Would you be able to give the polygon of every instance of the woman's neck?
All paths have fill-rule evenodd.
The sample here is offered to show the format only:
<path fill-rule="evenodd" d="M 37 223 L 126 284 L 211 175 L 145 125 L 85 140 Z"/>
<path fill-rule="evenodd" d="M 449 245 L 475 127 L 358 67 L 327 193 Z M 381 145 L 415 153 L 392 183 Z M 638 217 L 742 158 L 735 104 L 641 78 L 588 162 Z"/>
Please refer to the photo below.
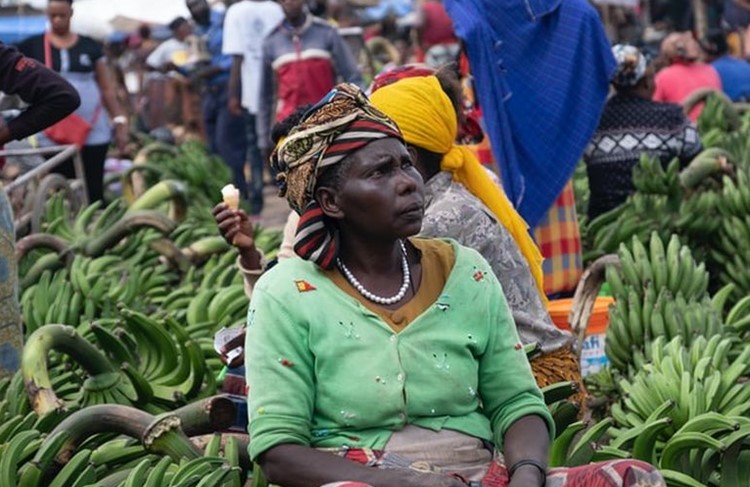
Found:
<path fill-rule="evenodd" d="M 304 25 L 307 19 L 307 13 L 303 13 L 298 16 L 291 18 L 287 17 L 287 21 L 290 26 L 295 29 L 298 29 Z"/>
<path fill-rule="evenodd" d="M 374 241 L 370 238 L 350 235 L 341 235 L 339 257 L 349 269 L 358 274 L 378 275 L 401 271 L 401 247 L 398 240 L 390 241 Z"/>
<path fill-rule="evenodd" d="M 56 47 L 61 48 L 65 48 L 69 47 L 74 44 L 77 40 L 77 34 L 69 31 L 61 35 L 60 33 L 50 32 L 50 40 Z"/>

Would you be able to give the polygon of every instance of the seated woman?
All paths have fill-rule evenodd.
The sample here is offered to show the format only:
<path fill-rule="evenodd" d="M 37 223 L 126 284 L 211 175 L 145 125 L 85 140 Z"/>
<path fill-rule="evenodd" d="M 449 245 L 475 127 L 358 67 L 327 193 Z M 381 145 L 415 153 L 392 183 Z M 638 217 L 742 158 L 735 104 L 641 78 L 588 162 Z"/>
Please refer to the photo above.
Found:
<path fill-rule="evenodd" d="M 611 486 L 615 476 L 622 479 L 621 485 L 664 486 L 661 476 L 645 463 L 629 461 L 608 462 L 606 475 L 600 465 L 546 473 L 547 452 L 554 425 L 533 378 L 501 288 L 488 263 L 479 254 L 452 241 L 410 238 L 421 230 L 425 189 L 396 125 L 369 103 L 363 93 L 353 85 L 340 85 L 309 112 L 275 151 L 272 162 L 282 177 L 283 191 L 291 207 L 301 215 L 294 247 L 301 259 L 284 259 L 257 281 L 248 312 L 246 351 L 251 453 L 270 483 L 285 486 L 319 486 L 330 482 L 355 481 L 377 486 L 460 486 L 480 479 L 485 486 L 535 486 L 548 485 Z"/>

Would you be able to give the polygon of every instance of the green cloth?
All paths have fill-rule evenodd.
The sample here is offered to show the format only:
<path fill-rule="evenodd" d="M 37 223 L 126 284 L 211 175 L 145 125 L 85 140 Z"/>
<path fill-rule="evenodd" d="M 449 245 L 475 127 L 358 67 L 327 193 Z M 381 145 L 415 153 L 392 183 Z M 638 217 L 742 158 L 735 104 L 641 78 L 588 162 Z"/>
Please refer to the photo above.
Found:
<path fill-rule="evenodd" d="M 324 448 L 348 446 L 383 449 L 393 432 L 408 424 L 437 430 L 447 428 L 492 441 L 501 449 L 504 433 L 516 420 L 527 415 L 538 415 L 546 420 L 552 438 L 555 427 L 528 364 L 501 288 L 489 265 L 477 252 L 451 241 L 457 260 L 439 299 L 398 334 L 359 302 L 341 290 L 313 264 L 301 259 L 287 259 L 265 274 L 256 285 L 249 308 L 246 347 L 247 384 L 249 388 L 250 454 L 253 459 L 275 445 L 290 443 Z"/>

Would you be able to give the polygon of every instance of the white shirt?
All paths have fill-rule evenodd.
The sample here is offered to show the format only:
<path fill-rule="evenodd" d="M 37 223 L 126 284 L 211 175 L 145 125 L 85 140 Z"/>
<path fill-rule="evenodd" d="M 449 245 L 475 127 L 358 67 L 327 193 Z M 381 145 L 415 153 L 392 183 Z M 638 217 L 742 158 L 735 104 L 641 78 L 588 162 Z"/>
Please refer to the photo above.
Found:
<path fill-rule="evenodd" d="M 174 56 L 178 53 L 187 52 L 189 48 L 188 44 L 174 38 L 170 38 L 163 42 L 147 57 L 146 62 L 147 65 L 155 69 L 160 69 L 170 62 L 173 62 Z"/>
<path fill-rule="evenodd" d="M 258 109 L 258 97 L 259 97 L 263 41 L 268 34 L 284 20 L 284 14 L 282 8 L 275 2 L 270 0 L 256 1 L 245 0 L 234 4 L 227 10 L 224 23 L 223 43 L 222 50 L 225 55 L 243 55 L 242 73 L 241 71 L 242 105 L 252 114 L 256 114 Z"/>

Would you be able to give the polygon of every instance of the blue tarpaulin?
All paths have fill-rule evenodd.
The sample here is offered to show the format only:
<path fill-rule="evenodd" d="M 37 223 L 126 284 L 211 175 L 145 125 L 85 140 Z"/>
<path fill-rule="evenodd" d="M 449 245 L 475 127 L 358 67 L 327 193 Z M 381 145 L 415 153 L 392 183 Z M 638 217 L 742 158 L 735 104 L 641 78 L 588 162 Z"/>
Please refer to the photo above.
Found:
<path fill-rule="evenodd" d="M 19 42 L 30 36 L 44 32 L 47 24 L 47 17 L 43 15 L 37 15 L 33 16 L 20 16 L 0 17 L 0 41 L 7 44 L 14 44 Z"/>
<path fill-rule="evenodd" d="M 519 212 L 533 228 L 547 212 L 571 176 L 584 148 L 595 130 L 608 93 L 610 76 L 615 68 L 615 61 L 598 15 L 586 0 L 445 0 L 445 6 L 454 23 L 457 34 L 465 43 L 488 134 L 507 194 Z"/>

